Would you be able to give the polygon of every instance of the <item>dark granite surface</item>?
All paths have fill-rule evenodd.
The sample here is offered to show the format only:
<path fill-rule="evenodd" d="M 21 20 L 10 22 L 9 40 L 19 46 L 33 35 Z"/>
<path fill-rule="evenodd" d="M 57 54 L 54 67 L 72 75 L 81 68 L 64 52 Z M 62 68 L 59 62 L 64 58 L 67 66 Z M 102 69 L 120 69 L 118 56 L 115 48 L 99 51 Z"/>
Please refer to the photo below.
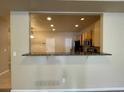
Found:
<path fill-rule="evenodd" d="M 76 53 L 68 52 L 70 53 L 63 52 L 57 53 L 59 52 L 55 53 L 34 53 L 30 54 L 32 53 L 23 54 L 22 56 L 104 56 L 111 55 L 113 54 L 105 53 L 91 53 L 89 52 L 90 53 L 86 52 L 88 53 L 81 52 L 79 53 L 80 52 Z"/>

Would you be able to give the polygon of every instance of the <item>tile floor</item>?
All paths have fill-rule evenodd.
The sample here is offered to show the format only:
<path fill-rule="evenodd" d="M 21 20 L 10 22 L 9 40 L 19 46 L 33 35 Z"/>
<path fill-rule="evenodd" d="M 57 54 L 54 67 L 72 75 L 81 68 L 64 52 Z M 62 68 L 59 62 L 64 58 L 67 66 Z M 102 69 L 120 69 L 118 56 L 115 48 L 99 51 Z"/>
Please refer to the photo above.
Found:
<path fill-rule="evenodd" d="M 10 72 L 7 72 L 7 73 L 1 76 L 0 77 L 0 92 L 5 91 L 10 91 L 11 87 L 11 81 Z"/>

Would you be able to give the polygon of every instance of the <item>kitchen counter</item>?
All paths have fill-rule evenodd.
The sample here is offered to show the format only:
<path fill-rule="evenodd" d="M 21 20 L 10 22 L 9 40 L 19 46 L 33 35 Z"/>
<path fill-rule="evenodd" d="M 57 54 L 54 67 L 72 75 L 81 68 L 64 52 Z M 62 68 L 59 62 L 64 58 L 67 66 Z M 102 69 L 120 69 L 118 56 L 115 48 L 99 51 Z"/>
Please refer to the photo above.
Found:
<path fill-rule="evenodd" d="M 28 53 L 21 55 L 24 56 L 95 56 L 93 55 L 98 56 L 109 56 L 113 54 L 105 53 L 100 53 L 102 52 L 96 53 L 92 53 L 88 52 L 90 53 L 86 52 L 88 53 L 80 52 L 81 53 L 77 52 L 79 53 L 69 52 L 70 53 L 62 52 L 59 52 L 55 53 Z"/>

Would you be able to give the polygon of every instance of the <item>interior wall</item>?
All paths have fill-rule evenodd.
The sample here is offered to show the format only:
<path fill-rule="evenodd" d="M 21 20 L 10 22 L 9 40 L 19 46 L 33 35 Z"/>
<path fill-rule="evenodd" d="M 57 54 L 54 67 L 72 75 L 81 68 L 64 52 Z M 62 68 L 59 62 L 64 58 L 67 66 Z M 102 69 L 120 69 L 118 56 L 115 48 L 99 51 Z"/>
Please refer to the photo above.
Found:
<path fill-rule="evenodd" d="M 12 89 L 27 88 L 28 86 L 27 87 L 28 82 L 30 84 L 28 81 L 28 79 L 30 79 L 33 77 L 27 77 L 27 75 L 31 74 L 33 69 L 28 72 L 27 70 L 31 67 L 30 66 L 26 65 L 24 61 L 23 61 L 25 57 L 22 56 L 22 54 L 30 52 L 29 51 L 29 14 L 26 12 L 11 12 L 10 18 L 10 22 L 11 36 L 11 83 L 12 81 L 11 85 Z"/>
<path fill-rule="evenodd" d="M 124 41 L 123 43 L 124 37 L 124 25 L 123 27 L 124 21 L 124 13 L 104 13 L 103 18 L 103 50 L 104 52 L 108 52 L 112 54 L 112 57 L 108 60 L 110 60 L 113 67 L 115 71 L 114 73 L 116 76 L 116 80 L 113 80 L 113 82 L 117 82 L 117 85 L 115 86 L 119 86 L 123 87 L 124 85 L 124 47 L 123 49 L 124 45 Z"/>
<path fill-rule="evenodd" d="M 35 38 L 31 39 L 31 52 L 34 53 L 41 53 L 41 52 L 45 53 L 47 51 L 46 46 L 46 40 L 49 38 L 54 38 L 55 40 L 55 52 L 65 52 L 66 47 L 65 46 L 65 40 L 69 38 L 73 40 L 75 39 L 75 33 L 73 32 L 55 32 L 57 31 L 53 32 L 48 31 L 50 32 L 46 31 L 48 32 L 41 31 L 37 31 L 39 32 L 34 32 L 33 35 Z"/>
<path fill-rule="evenodd" d="M 11 12 L 11 42 L 12 52 L 11 56 L 12 60 L 12 88 L 13 90 L 22 89 L 48 89 L 46 88 L 53 89 L 51 88 L 58 89 L 83 89 L 81 90 L 88 89 L 94 89 L 92 88 L 104 90 L 106 88 L 124 88 L 124 69 L 123 65 L 124 65 L 123 49 L 124 45 L 122 40 L 124 39 L 123 34 L 124 36 L 124 25 L 123 27 L 124 21 L 124 13 L 104 13 L 103 18 L 103 51 L 108 53 L 112 53 L 112 56 L 59 56 L 52 56 L 48 57 L 44 56 L 33 56 L 26 57 L 28 56 L 23 56 L 21 55 L 29 52 L 29 16 L 28 12 Z"/>
<path fill-rule="evenodd" d="M 9 69 L 10 61 L 10 34 L 9 29 L 10 31 L 9 27 L 10 29 L 9 24 L 9 15 L 3 15 L 5 16 L 0 16 L 0 72 L 2 72 Z"/>

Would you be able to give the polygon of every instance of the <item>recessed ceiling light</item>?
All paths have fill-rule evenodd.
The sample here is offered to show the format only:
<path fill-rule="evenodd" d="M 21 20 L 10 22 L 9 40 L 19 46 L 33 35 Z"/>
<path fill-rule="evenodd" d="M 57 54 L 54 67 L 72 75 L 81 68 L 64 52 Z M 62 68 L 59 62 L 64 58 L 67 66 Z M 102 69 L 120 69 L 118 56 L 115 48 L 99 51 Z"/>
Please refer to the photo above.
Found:
<path fill-rule="evenodd" d="M 54 27 L 54 25 L 52 24 L 49 26 Z"/>
<path fill-rule="evenodd" d="M 50 21 L 53 19 L 51 17 L 47 17 L 47 20 Z"/>
<path fill-rule="evenodd" d="M 53 28 L 52 31 L 53 31 L 57 30 Z"/>
<path fill-rule="evenodd" d="M 35 37 L 32 35 L 29 37 L 32 39 Z"/>
<path fill-rule="evenodd" d="M 78 23 L 77 25 L 76 23 L 75 27 L 79 27 Z"/>
<path fill-rule="evenodd" d="M 82 18 L 79 20 L 84 20 L 86 18 Z"/>

